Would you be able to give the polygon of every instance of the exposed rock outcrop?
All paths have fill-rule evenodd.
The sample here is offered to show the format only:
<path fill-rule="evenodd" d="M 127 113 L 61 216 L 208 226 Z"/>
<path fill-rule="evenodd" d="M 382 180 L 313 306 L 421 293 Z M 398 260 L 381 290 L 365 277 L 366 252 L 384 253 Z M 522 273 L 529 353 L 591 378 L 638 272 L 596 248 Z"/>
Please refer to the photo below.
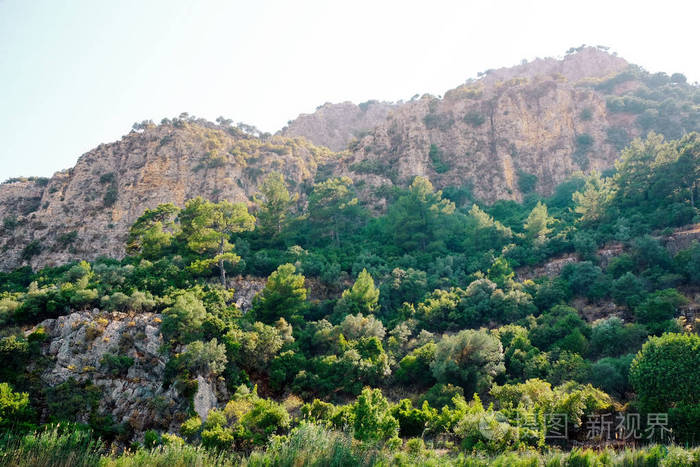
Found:
<path fill-rule="evenodd" d="M 351 141 L 362 137 L 375 127 L 384 122 L 389 114 L 398 104 L 374 101 L 369 101 L 358 105 L 348 102 L 336 104 L 327 103 L 321 106 L 312 114 L 301 114 L 280 131 L 281 135 L 291 137 L 302 136 L 318 145 L 325 146 L 335 151 L 345 150 Z"/>
<path fill-rule="evenodd" d="M 225 127 L 198 120 L 153 125 L 131 133 L 115 143 L 104 144 L 82 156 L 74 168 L 55 174 L 49 181 L 15 181 L 0 185 L 0 251 L 0 269 L 10 269 L 25 263 L 33 267 L 61 264 L 73 259 L 93 259 L 100 256 L 119 257 L 124 256 L 124 245 L 129 226 L 147 209 L 169 202 L 182 206 L 186 200 L 199 196 L 214 200 L 249 201 L 266 174 L 273 171 L 283 174 L 291 189 L 296 191 L 313 181 L 318 164 L 333 156 L 328 149 L 316 147 L 301 139 L 274 137 L 264 140 L 252 137 L 232 127 Z M 24 248 L 33 242 L 33 249 L 28 251 Z"/>
<path fill-rule="evenodd" d="M 215 200 L 249 201 L 267 172 L 282 172 L 291 190 L 300 193 L 302 205 L 313 182 L 332 176 L 350 175 L 363 201 L 375 211 L 381 211 L 392 186 L 406 187 L 417 174 L 428 177 L 436 188 L 452 187 L 465 203 L 475 198 L 489 203 L 499 199 L 521 200 L 530 192 L 549 195 L 559 183 L 577 172 L 610 169 L 623 146 L 657 124 L 674 137 L 700 128 L 700 117 L 690 97 L 698 93 L 693 87 L 662 74 L 647 74 L 599 48 L 583 47 L 559 60 L 549 58 L 484 73 L 481 77 L 447 92 L 443 99 L 427 95 L 404 103 L 324 104 L 314 114 L 300 116 L 276 136 L 253 135 L 238 128 L 188 118 L 143 125 L 116 143 L 104 144 L 82 156 L 74 168 L 56 174 L 50 179 L 16 180 L 0 185 L 0 269 L 7 270 L 26 264 L 34 268 L 102 256 L 118 258 L 124 255 L 124 243 L 130 225 L 146 210 L 166 201 L 180 205 L 196 195 Z M 323 146 L 348 150 L 337 154 Z M 687 100 L 674 100 L 676 94 Z"/>
<path fill-rule="evenodd" d="M 163 338 L 160 332 L 160 315 L 152 313 L 134 313 L 104 312 L 96 309 L 91 311 L 82 311 L 44 321 L 28 333 L 42 327 L 47 335 L 42 348 L 42 354 L 48 358 L 48 364 L 41 374 L 42 381 L 51 388 L 73 379 L 78 384 L 90 384 L 99 389 L 99 405 L 96 412 L 101 415 L 110 415 L 115 423 L 128 425 L 138 434 L 150 429 L 176 430 L 189 413 L 190 400 L 179 392 L 175 384 L 167 385 L 165 370 L 168 357 L 162 351 Z M 205 417 L 209 409 L 224 401 L 226 396 L 216 382 L 199 375 L 197 395 L 194 400 L 196 410 L 203 412 Z M 87 419 L 89 412 L 82 415 Z"/>

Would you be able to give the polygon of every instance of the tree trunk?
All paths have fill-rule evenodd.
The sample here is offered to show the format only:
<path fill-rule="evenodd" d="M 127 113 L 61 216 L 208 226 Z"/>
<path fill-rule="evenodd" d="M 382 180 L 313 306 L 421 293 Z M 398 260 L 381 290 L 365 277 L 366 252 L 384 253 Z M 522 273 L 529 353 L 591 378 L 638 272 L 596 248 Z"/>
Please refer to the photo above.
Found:
<path fill-rule="evenodd" d="M 220 280 L 223 287 L 226 288 L 226 278 L 224 265 L 224 261 L 222 257 L 221 256 L 219 260 L 220 276 Z M 224 240 L 223 237 L 220 241 L 219 250 L 219 256 L 223 255 L 224 251 L 223 252 L 224 246 Z"/>

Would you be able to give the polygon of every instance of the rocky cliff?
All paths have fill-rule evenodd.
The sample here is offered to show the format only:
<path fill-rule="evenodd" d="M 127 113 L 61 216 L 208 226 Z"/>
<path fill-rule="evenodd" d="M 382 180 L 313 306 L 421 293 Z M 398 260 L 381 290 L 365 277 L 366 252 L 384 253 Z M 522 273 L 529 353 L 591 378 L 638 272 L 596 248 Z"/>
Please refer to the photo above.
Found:
<path fill-rule="evenodd" d="M 169 201 L 182 206 L 186 200 L 199 196 L 214 200 L 248 201 L 267 172 L 276 171 L 283 174 L 291 190 L 297 190 L 313 181 L 318 164 L 333 156 L 328 149 L 316 147 L 301 138 L 270 137 L 264 140 L 250 136 L 235 128 L 216 125 L 200 120 L 177 120 L 159 125 L 146 125 L 114 143 L 104 144 L 83 155 L 72 169 L 57 173 L 50 179 L 15 180 L 0 185 L 0 218 L 3 222 L 0 235 L 0 268 L 7 269 L 26 264 L 36 267 L 59 264 L 78 258 L 93 259 L 100 256 L 119 257 L 124 254 L 124 243 L 129 226 L 147 209 Z"/>
<path fill-rule="evenodd" d="M 375 101 L 368 101 L 357 105 L 350 102 L 335 104 L 327 103 L 321 106 L 312 114 L 302 114 L 280 131 L 281 135 L 291 137 L 303 136 L 317 145 L 325 146 L 335 151 L 341 151 L 346 149 L 349 142 L 362 137 L 377 126 L 385 121 L 387 117 L 397 104 Z"/>
<path fill-rule="evenodd" d="M 233 127 L 189 118 L 166 120 L 159 125 L 143 124 L 119 141 L 101 145 L 80 158 L 74 168 L 56 174 L 50 179 L 19 179 L 0 184 L 0 269 L 6 270 L 25 264 L 34 268 L 101 256 L 118 257 L 124 255 L 124 241 L 129 227 L 144 210 L 168 201 L 180 205 L 196 195 L 215 200 L 248 201 L 267 172 L 282 172 L 291 190 L 304 193 L 316 179 L 342 174 L 352 177 L 363 201 L 381 211 L 388 186 L 407 186 L 416 175 L 427 176 L 437 188 L 453 187 L 470 196 L 462 197 L 491 202 L 501 199 L 521 200 L 530 193 L 548 194 L 570 174 L 610 168 L 622 148 L 633 138 L 654 130 L 674 139 L 689 131 L 700 129 L 700 87 L 686 84 L 683 75 L 650 74 L 599 48 L 585 47 L 571 50 L 563 59 L 539 59 L 513 67 L 489 71 L 448 92 L 442 98 L 426 95 L 398 105 L 372 101 L 358 105 L 348 103 L 323 105 L 313 114 L 301 116 L 275 136 L 254 135 Z M 339 154 L 325 148 L 348 149 Z"/>
<path fill-rule="evenodd" d="M 197 377 L 198 387 L 191 402 L 174 384 L 166 384 L 166 368 L 167 358 L 162 351 L 163 338 L 160 332 L 160 315 L 151 313 L 132 313 L 104 312 L 96 309 L 91 311 L 82 311 L 44 321 L 27 333 L 42 329 L 46 336 L 41 351 L 47 359 L 41 374 L 42 381 L 49 389 L 48 404 L 53 399 L 61 399 L 61 386 L 70 385 L 70 394 L 82 394 L 70 408 L 61 403 L 65 409 L 74 410 L 84 422 L 91 417 L 110 417 L 113 423 L 138 434 L 150 429 L 175 431 L 188 415 L 191 406 L 205 417 L 209 409 L 228 398 L 224 383 L 201 375 Z"/>

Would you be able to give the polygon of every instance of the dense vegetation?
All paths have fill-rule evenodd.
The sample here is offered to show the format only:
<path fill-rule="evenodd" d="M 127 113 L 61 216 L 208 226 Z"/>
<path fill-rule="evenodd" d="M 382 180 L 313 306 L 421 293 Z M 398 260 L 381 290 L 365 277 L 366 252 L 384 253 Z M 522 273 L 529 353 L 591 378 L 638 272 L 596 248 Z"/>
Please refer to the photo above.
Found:
<path fill-rule="evenodd" d="M 70 457 L 72 465 L 173 465 L 206 464 L 299 465 L 297 458 L 320 465 L 409 464 L 592 465 L 601 462 L 635 465 L 691 465 L 700 462 L 698 450 L 660 445 L 626 452 L 574 450 L 564 454 L 554 448 L 575 443 L 604 444 L 609 438 L 590 424 L 604 416 L 624 420 L 639 413 L 639 426 L 613 425 L 618 443 L 638 429 L 637 443 L 698 443 L 700 421 L 700 340 L 697 323 L 681 313 L 700 287 L 700 244 L 670 251 L 661 240 L 677 228 L 700 222 L 700 136 L 693 133 L 671 142 L 652 134 L 625 147 L 613 171 L 571 178 L 545 200 L 533 192 L 521 203 L 506 201 L 481 206 L 459 190 L 435 191 L 428 180 L 417 176 L 409 188 L 393 190 L 385 213 L 374 217 L 357 199 L 350 178 L 321 179 L 301 195 L 291 195 L 281 174 L 267 175 L 250 211 L 245 204 L 192 199 L 182 209 L 168 203 L 146 211 L 130 229 L 126 259 L 75 263 L 35 272 L 26 267 L 0 275 L 1 370 L 0 398 L 1 464 L 42 465 Z M 105 310 L 161 313 L 170 382 L 190 396 L 197 388 L 197 376 L 222 378 L 233 397 L 204 420 L 189 412 L 178 433 L 153 430 L 141 434 L 93 409 L 89 418 L 77 419 L 73 406 L 99 400 L 99 388 L 72 380 L 52 388 L 41 383 L 43 330 L 36 326 L 43 320 L 97 307 Z M 236 307 L 227 277 L 233 275 L 269 277 L 247 313 Z M 524 279 L 515 274 L 564 254 L 572 260 L 554 274 Z M 134 358 L 117 350 L 104 356 L 102 363 L 114 377 L 125 374 Z M 107 456 L 109 446 L 131 443 L 135 451 L 117 458 Z M 619 245 L 615 256 L 600 255 L 601 246 Z M 578 310 L 603 310 L 596 321 Z M 551 414 L 566 416 L 556 427 Z M 439 457 L 429 449 L 443 449 Z"/>

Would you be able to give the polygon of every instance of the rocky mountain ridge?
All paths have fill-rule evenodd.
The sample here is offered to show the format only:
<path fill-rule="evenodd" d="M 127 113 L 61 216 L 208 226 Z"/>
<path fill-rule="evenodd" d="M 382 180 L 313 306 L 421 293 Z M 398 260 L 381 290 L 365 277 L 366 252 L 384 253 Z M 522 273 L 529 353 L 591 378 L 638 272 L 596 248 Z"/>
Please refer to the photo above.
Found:
<path fill-rule="evenodd" d="M 282 172 L 291 190 L 301 194 L 301 201 L 314 182 L 332 176 L 351 176 L 362 200 L 376 211 L 383 208 L 388 187 L 407 186 L 416 175 L 427 176 L 436 188 L 452 187 L 463 194 L 463 204 L 475 199 L 488 202 L 504 199 L 518 201 L 533 193 L 547 195 L 572 173 L 608 170 L 630 139 L 654 130 L 673 138 L 700 127 L 700 87 L 686 84 L 682 75 L 649 74 L 600 48 L 584 47 L 570 51 L 563 59 L 538 59 L 515 67 L 492 70 L 438 97 L 427 95 L 403 103 L 325 104 L 313 114 L 300 116 L 274 137 L 241 130 L 223 121 L 217 124 L 189 117 L 165 120 L 159 126 L 145 121 L 118 142 L 101 145 L 81 157 L 75 167 L 45 179 L 17 179 L 0 184 L 0 269 L 7 270 L 23 265 L 38 267 L 103 256 L 118 258 L 124 255 L 124 241 L 130 225 L 144 210 L 165 202 L 183 205 L 186 200 L 198 196 L 216 200 L 249 201 L 267 172 Z M 348 148 L 339 154 L 323 146 L 335 149 Z"/>
<path fill-rule="evenodd" d="M 145 210 L 167 202 L 183 205 L 186 200 L 199 196 L 217 201 L 224 199 L 248 203 L 266 172 L 281 172 L 292 189 L 298 191 L 302 185 L 312 183 L 319 164 L 334 156 L 330 150 L 314 146 L 301 138 L 270 137 L 264 140 L 250 136 L 232 127 L 221 126 L 198 120 L 177 120 L 159 125 L 148 124 L 130 133 L 118 142 L 101 145 L 81 157 L 74 168 L 57 173 L 49 179 L 30 179 L 10 181 L 0 185 L 0 217 L 2 221 L 0 269 L 10 269 L 26 263 L 33 267 L 63 263 L 75 258 L 120 257 L 124 255 L 124 244 L 129 227 Z"/>

